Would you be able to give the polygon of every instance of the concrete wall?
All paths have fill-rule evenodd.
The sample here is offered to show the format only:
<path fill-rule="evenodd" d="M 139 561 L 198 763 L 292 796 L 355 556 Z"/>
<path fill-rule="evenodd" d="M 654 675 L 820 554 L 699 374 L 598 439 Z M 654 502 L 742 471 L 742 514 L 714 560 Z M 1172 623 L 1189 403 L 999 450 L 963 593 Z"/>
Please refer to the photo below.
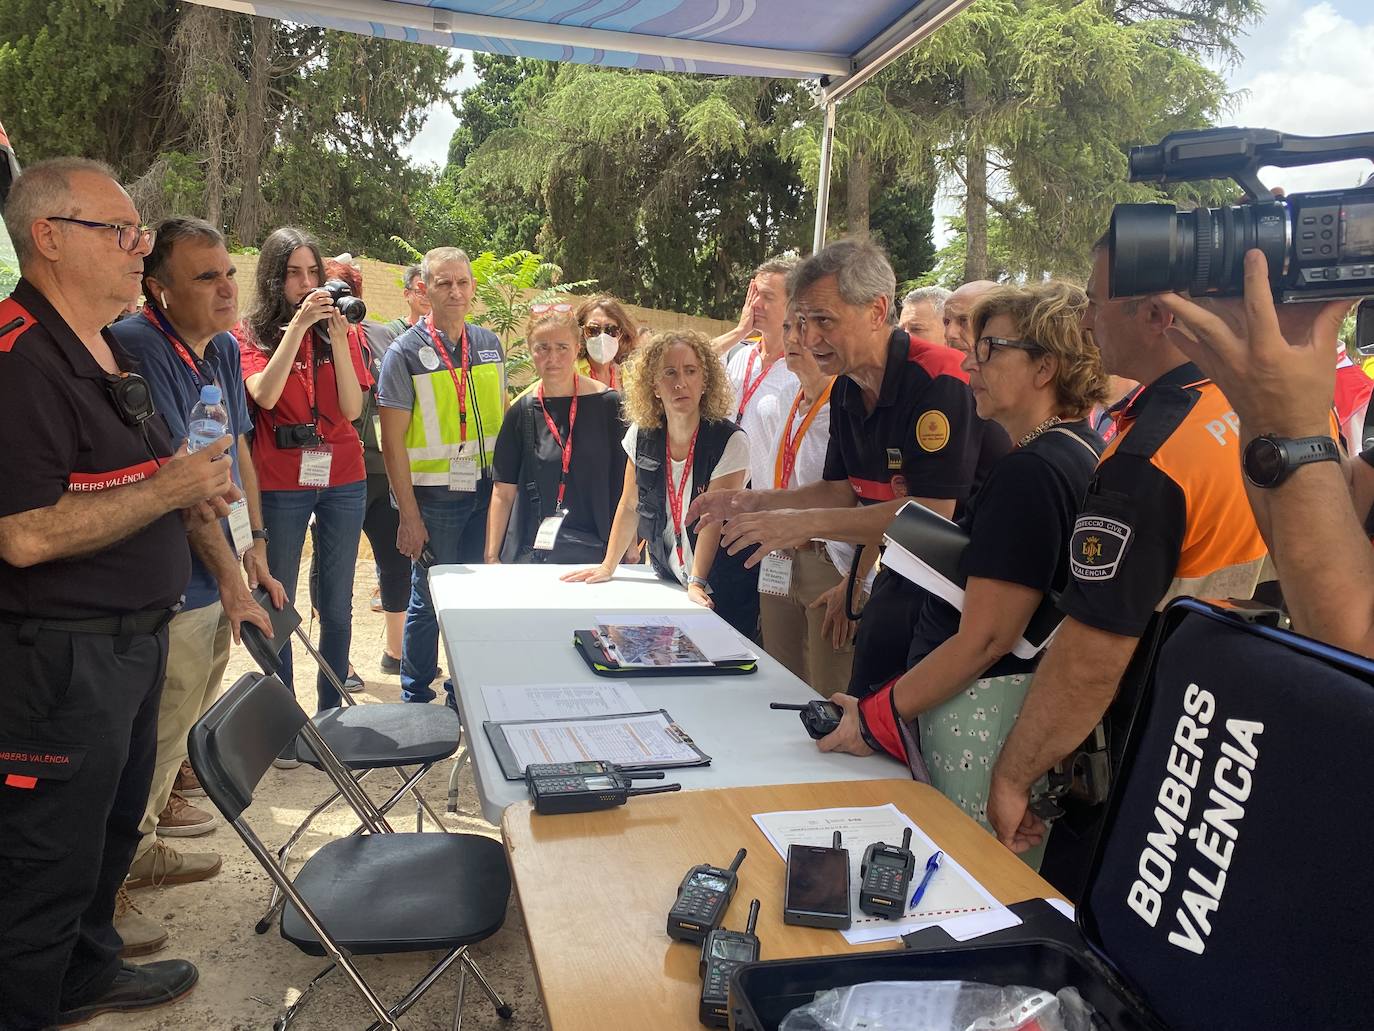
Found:
<path fill-rule="evenodd" d="M 383 322 L 408 314 L 402 292 L 401 276 L 405 266 L 386 263 L 367 258 L 358 258 L 363 277 L 363 294 L 369 310 L 369 317 Z M 626 305 L 627 309 L 637 324 L 646 324 L 655 330 L 678 329 L 696 329 L 712 337 L 734 326 L 734 322 Z M 247 311 L 252 304 L 258 255 L 234 254 L 233 258 L 240 287 L 240 311 Z M 568 300 L 575 305 L 583 298 L 572 295 Z M 480 301 L 475 307 L 481 311 Z"/>

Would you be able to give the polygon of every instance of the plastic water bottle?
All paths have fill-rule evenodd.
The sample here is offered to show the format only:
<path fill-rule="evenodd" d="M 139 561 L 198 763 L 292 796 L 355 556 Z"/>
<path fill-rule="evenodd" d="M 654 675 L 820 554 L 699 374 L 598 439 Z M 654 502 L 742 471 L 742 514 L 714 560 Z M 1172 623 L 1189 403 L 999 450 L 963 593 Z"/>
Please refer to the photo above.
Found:
<path fill-rule="evenodd" d="M 187 452 L 196 452 L 210 445 L 229 432 L 229 421 L 227 411 L 222 403 L 221 389 L 215 383 L 201 387 L 199 402 L 192 408 L 187 421 Z"/>

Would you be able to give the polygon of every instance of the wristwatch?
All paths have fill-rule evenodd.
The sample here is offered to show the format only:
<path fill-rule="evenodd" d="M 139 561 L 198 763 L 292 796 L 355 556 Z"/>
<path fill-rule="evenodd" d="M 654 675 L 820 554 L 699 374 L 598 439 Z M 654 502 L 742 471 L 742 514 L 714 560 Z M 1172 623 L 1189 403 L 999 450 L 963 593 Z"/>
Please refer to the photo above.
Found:
<path fill-rule="evenodd" d="M 688 586 L 699 586 L 701 587 L 709 592 L 709 584 L 707 579 L 696 575 L 688 575 Z"/>
<path fill-rule="evenodd" d="M 253 529 L 251 532 L 251 536 L 253 540 L 260 540 L 266 543 L 270 540 L 268 532 L 265 528 L 260 529 Z"/>
<path fill-rule="evenodd" d="M 1262 435 L 1253 439 L 1246 448 L 1243 457 L 1243 468 L 1246 478 L 1254 485 L 1261 488 L 1272 488 L 1284 482 L 1298 466 L 1315 462 L 1340 460 L 1340 450 L 1330 436 L 1315 436 L 1299 438 L 1288 438 L 1271 435 Z"/>

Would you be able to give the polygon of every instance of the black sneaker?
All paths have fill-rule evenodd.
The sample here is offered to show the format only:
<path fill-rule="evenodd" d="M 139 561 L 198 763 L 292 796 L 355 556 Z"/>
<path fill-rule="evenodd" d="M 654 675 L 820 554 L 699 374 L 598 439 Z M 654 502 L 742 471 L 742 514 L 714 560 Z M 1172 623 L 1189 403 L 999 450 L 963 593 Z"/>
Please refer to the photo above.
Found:
<path fill-rule="evenodd" d="M 59 1012 L 55 1027 L 68 1027 L 83 1024 L 101 1014 L 140 1011 L 172 1003 L 182 998 L 190 992 L 198 980 L 198 969 L 187 960 L 158 961 L 142 965 L 123 964 L 110 988 L 99 998 L 89 1003 Z"/>
<path fill-rule="evenodd" d="M 366 684 L 358 674 L 351 667 L 348 674 L 343 683 L 348 692 L 353 693 L 359 692 L 365 690 Z"/>
<path fill-rule="evenodd" d="M 401 660 L 397 657 L 391 655 L 384 651 L 380 661 L 380 670 L 383 674 L 392 675 L 399 675 L 401 666 Z"/>

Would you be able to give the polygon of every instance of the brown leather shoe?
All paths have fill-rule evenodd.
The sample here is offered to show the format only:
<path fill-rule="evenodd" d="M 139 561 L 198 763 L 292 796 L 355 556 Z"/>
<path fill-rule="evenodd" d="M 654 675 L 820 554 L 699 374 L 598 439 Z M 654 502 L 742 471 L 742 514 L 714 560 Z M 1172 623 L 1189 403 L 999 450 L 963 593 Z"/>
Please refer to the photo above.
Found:
<path fill-rule="evenodd" d="M 220 871 L 222 864 L 221 856 L 215 852 L 193 853 L 181 853 L 162 840 L 158 839 L 144 854 L 136 859 L 131 867 L 124 885 L 125 889 L 132 889 L 191 883 L 206 880 L 214 876 Z"/>
<path fill-rule="evenodd" d="M 193 837 L 211 832 L 218 826 L 219 820 L 215 814 L 198 809 L 174 791 L 170 796 L 167 804 L 158 820 L 156 832 L 159 836 L 182 837 Z"/>
<path fill-rule="evenodd" d="M 166 944 L 169 935 L 156 921 L 144 915 L 132 901 L 126 890 L 121 887 L 117 893 L 113 924 L 124 943 L 119 956 L 126 958 L 146 955 L 161 950 Z"/>
<path fill-rule="evenodd" d="M 206 793 L 187 760 L 183 760 L 174 782 L 173 791 L 185 798 L 195 798 L 206 797 Z"/>

